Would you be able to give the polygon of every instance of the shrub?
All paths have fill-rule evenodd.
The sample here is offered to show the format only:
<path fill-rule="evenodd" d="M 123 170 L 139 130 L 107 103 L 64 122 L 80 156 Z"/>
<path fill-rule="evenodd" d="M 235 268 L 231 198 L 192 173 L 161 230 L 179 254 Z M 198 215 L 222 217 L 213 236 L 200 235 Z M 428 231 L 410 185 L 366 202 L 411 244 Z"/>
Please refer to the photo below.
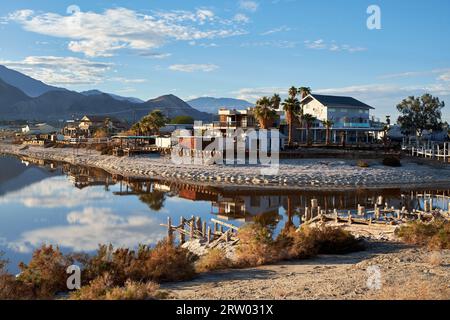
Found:
<path fill-rule="evenodd" d="M 333 227 L 322 225 L 310 231 L 311 235 L 314 239 L 314 242 L 316 246 L 319 254 L 343 254 L 363 250 L 364 246 L 361 241 L 357 239 L 349 232 L 341 228 Z"/>
<path fill-rule="evenodd" d="M 67 276 L 66 271 L 67 267 L 73 264 L 72 260 L 66 256 L 65 257 L 57 247 L 43 245 L 41 248 L 37 249 L 33 252 L 32 258 L 28 265 L 21 263 L 19 265 L 21 272 L 17 280 L 32 288 L 33 294 L 38 298 L 51 298 L 58 292 L 65 291 L 67 290 L 66 281 Z"/>
<path fill-rule="evenodd" d="M 450 222 L 443 220 L 434 220 L 433 222 L 427 223 L 419 221 L 414 221 L 402 226 L 396 230 L 396 235 L 400 237 L 404 241 L 408 243 L 420 245 L 427 246 L 431 249 L 450 249 Z"/>
<path fill-rule="evenodd" d="M 387 156 L 382 160 L 383 165 L 393 167 L 400 167 L 401 165 L 400 159 L 396 157 L 392 156 Z"/>
<path fill-rule="evenodd" d="M 268 228 L 256 223 L 249 223 L 240 229 L 238 235 L 240 242 L 236 252 L 236 259 L 239 266 L 245 267 L 256 266 L 274 262 L 278 260 L 278 256 L 271 233 Z"/>
<path fill-rule="evenodd" d="M 290 228 L 283 230 L 277 238 L 276 243 L 277 251 L 283 259 L 299 259 L 308 258 L 314 256 L 319 252 L 315 244 L 314 239 L 311 235 L 311 231 L 312 229 L 304 227 L 299 230 L 291 226 Z"/>
<path fill-rule="evenodd" d="M 129 280 L 126 281 L 123 287 L 115 286 L 110 274 L 106 273 L 90 282 L 88 286 L 84 286 L 79 290 L 71 293 L 70 298 L 76 300 L 140 300 L 153 299 L 158 296 L 159 285 L 153 282 L 142 283 Z"/>
<path fill-rule="evenodd" d="M 137 251 L 122 248 L 114 250 L 112 246 L 100 246 L 96 255 L 87 259 L 84 263 L 85 267 L 84 274 L 84 278 L 88 280 L 92 280 L 103 274 L 108 273 L 110 278 L 114 285 L 122 286 L 127 279 L 140 282 L 154 281 L 158 282 L 183 280 L 192 278 L 195 274 L 193 261 L 188 250 L 176 246 L 169 241 L 164 240 L 160 242 L 153 249 L 147 246 L 141 245 Z"/>
<path fill-rule="evenodd" d="M 357 162 L 357 166 L 362 168 L 366 168 L 370 166 L 369 165 L 368 162 L 362 160 L 358 160 Z"/>
<path fill-rule="evenodd" d="M 341 254 L 359 251 L 364 249 L 362 242 L 358 240 L 350 233 L 340 228 L 332 227 L 324 225 L 320 225 L 316 227 L 302 226 L 300 229 L 296 230 L 292 228 L 291 229 L 280 234 L 277 240 L 279 251 L 280 252 L 284 250 L 284 257 L 289 259 L 293 258 L 300 259 L 311 257 L 320 254 Z"/>
<path fill-rule="evenodd" d="M 226 269 L 232 267 L 232 261 L 226 257 L 226 253 L 222 249 L 214 248 L 210 250 L 209 249 L 208 253 L 200 257 L 195 266 L 197 272 L 205 272 L 217 270 Z"/>
<path fill-rule="evenodd" d="M 189 251 L 183 248 L 174 246 L 169 240 L 163 240 L 158 243 L 155 248 L 151 251 L 150 256 L 145 262 L 145 266 L 150 275 L 150 280 L 158 282 L 186 280 L 192 278 L 195 274 L 193 260 Z"/>

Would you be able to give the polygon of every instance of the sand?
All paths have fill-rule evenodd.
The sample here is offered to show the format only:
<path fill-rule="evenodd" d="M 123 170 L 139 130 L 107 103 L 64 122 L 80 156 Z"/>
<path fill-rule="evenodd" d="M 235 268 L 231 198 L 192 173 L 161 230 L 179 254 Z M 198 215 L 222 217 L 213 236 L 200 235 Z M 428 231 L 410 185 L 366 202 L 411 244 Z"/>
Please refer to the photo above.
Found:
<path fill-rule="evenodd" d="M 247 269 L 219 271 L 203 274 L 193 281 L 167 284 L 162 285 L 162 289 L 166 290 L 172 299 L 223 299 L 227 300 L 244 299 L 348 299 L 356 300 L 367 299 L 450 299 L 450 250 L 443 250 L 439 252 L 430 252 L 423 248 L 409 247 L 403 244 L 382 242 L 370 242 L 368 250 L 346 255 L 323 255 L 312 259 L 284 262 L 278 264 Z"/>
<path fill-rule="evenodd" d="M 319 189 L 324 190 L 371 188 L 379 188 L 450 187 L 450 166 L 435 167 L 417 163 L 411 160 L 402 159 L 402 167 L 398 168 L 387 167 L 382 165 L 379 160 L 367 160 L 370 168 L 361 168 L 356 165 L 356 160 L 340 159 L 303 159 L 281 160 L 278 173 L 271 175 L 262 175 L 260 166 L 207 165 L 179 164 L 173 163 L 169 157 L 142 156 L 136 157 L 118 157 L 103 155 L 96 151 L 83 149 L 76 150 L 69 148 L 60 149 L 56 148 L 31 147 L 21 151 L 22 146 L 0 143 L 0 153 L 31 157 L 41 159 L 67 162 L 76 165 L 81 165 L 101 168 L 111 173 L 133 178 L 146 178 L 172 180 L 209 185 L 215 185 L 230 189 L 263 188 L 276 188 L 311 190 Z"/>

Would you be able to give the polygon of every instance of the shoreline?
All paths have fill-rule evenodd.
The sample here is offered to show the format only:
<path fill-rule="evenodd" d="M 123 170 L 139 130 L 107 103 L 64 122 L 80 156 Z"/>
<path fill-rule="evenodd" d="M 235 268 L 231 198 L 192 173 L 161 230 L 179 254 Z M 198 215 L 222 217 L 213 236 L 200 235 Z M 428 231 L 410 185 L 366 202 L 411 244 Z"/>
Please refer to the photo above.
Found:
<path fill-rule="evenodd" d="M 287 190 L 292 191 L 340 191 L 394 189 L 403 189 L 450 188 L 450 166 L 442 168 L 437 168 L 432 165 L 420 164 L 406 159 L 402 160 L 403 166 L 398 168 L 386 167 L 382 165 L 376 160 L 367 160 L 370 164 L 370 168 L 361 168 L 356 165 L 356 160 L 342 159 L 300 159 L 280 160 L 279 174 L 270 176 L 264 176 L 260 174 L 260 167 L 256 166 L 196 165 L 178 165 L 171 162 L 169 158 L 157 157 L 135 157 L 131 158 L 102 155 L 94 150 L 63 148 L 64 149 L 35 147 L 31 146 L 23 150 L 19 150 L 24 147 L 0 142 L 0 154 L 34 158 L 42 160 L 62 162 L 77 165 L 98 168 L 106 171 L 111 174 L 118 175 L 132 179 L 152 179 L 157 180 L 183 182 L 209 187 L 218 187 L 225 191 L 250 191 L 254 190 L 275 191 Z"/>
<path fill-rule="evenodd" d="M 450 288 L 441 285 L 450 281 L 450 275 L 447 262 L 450 256 L 450 250 L 441 250 L 438 254 L 441 264 L 433 263 L 433 257 L 437 254 L 420 247 L 406 245 L 402 243 L 384 242 L 368 242 L 368 248 L 364 251 L 340 255 L 320 255 L 311 259 L 284 261 L 278 263 L 253 268 L 216 271 L 203 274 L 193 280 L 174 283 L 168 283 L 161 285 L 161 289 L 169 291 L 169 299 L 178 300 L 209 300 L 213 299 L 236 300 L 274 299 L 295 300 L 325 299 L 330 300 L 342 299 L 347 300 L 388 299 L 392 300 L 401 299 L 450 299 Z M 374 265 L 381 273 L 381 282 L 379 288 L 370 288 L 367 283 Z"/>

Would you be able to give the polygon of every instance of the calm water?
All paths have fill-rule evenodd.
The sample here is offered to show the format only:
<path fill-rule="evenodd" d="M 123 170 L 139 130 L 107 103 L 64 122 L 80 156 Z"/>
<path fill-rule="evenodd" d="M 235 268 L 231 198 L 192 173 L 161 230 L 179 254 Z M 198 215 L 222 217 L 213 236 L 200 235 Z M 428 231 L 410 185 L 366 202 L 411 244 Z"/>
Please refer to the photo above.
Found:
<path fill-rule="evenodd" d="M 155 181 L 140 181 L 128 182 L 112 176 L 101 170 L 77 167 L 68 165 L 17 159 L 3 156 L 0 160 L 0 249 L 10 261 L 9 270 L 17 273 L 17 264 L 21 261 L 27 262 L 30 258 L 32 251 L 44 243 L 57 245 L 66 252 L 75 251 L 93 252 L 101 244 L 111 243 L 115 246 L 126 247 L 135 247 L 140 243 L 153 244 L 166 236 L 166 229 L 160 226 L 170 216 L 176 225 L 181 216 L 188 217 L 195 214 L 208 222 L 212 217 L 230 221 L 236 225 L 255 220 L 270 226 L 277 232 L 287 225 L 300 223 L 300 216 L 312 198 L 317 198 L 322 209 L 354 210 L 358 203 L 370 209 L 376 202 L 398 207 L 404 205 L 410 209 L 422 206 L 422 200 L 409 191 L 391 190 L 372 192 L 321 193 L 301 192 L 294 193 L 282 192 L 246 193 L 224 192 L 217 188 L 206 188 L 182 184 L 171 184 Z M 436 197 L 435 205 L 447 210 L 449 200 Z M 433 190 L 442 194 L 449 191 Z"/>

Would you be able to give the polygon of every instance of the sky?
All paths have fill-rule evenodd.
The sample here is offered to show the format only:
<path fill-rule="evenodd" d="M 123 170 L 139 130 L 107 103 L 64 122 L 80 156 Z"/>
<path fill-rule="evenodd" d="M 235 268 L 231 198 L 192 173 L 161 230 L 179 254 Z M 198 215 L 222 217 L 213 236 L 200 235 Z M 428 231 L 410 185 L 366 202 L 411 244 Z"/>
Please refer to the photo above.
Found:
<path fill-rule="evenodd" d="M 79 91 L 94 89 L 145 100 L 166 94 L 174 94 L 185 100 L 203 96 L 242 98 L 253 102 L 259 97 L 276 93 L 285 95 L 290 86 L 308 86 L 316 93 L 352 96 L 376 108 L 373 114 L 383 120 L 386 115 L 396 115 L 396 105 L 404 98 L 429 92 L 450 104 L 450 18 L 450 0 L 413 1 L 409 0 L 320 0 L 314 1 L 292 0 L 232 0 L 218 1 L 194 0 L 74 1 L 46 1 L 0 0 L 0 63 L 47 83 Z M 374 12 L 366 12 L 372 4 L 380 9 L 380 29 L 368 29 L 367 22 Z M 443 119 L 450 121 L 450 105 L 443 109 Z"/>

